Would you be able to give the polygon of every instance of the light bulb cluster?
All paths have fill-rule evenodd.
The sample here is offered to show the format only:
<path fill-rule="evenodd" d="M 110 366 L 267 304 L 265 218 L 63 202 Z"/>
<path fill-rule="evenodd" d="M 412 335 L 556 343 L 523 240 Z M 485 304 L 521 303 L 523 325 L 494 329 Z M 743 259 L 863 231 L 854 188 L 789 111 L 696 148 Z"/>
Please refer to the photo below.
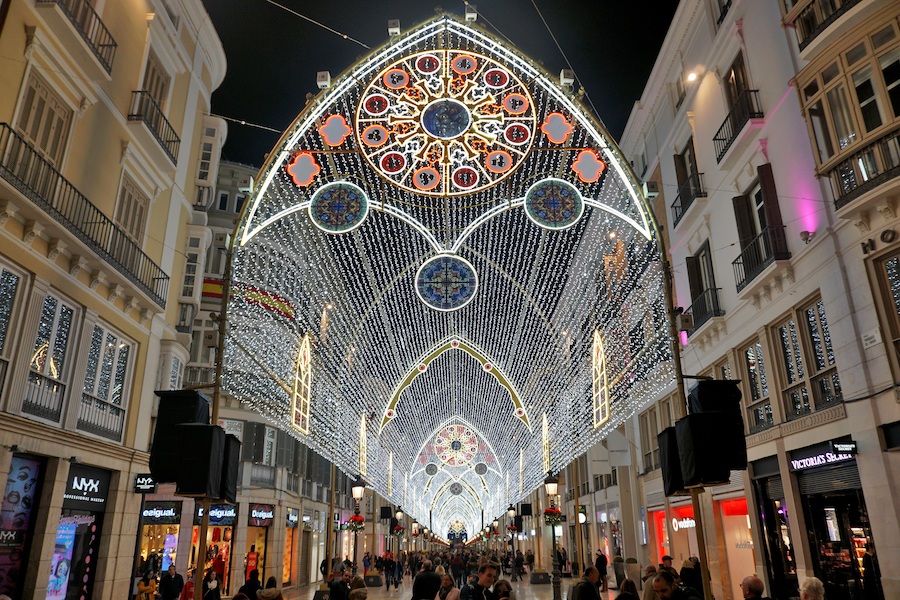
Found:
<path fill-rule="evenodd" d="M 364 464 L 369 485 L 436 531 L 445 532 L 462 524 L 468 532 L 480 531 L 482 515 L 495 516 L 542 484 L 545 474 L 540 423 L 544 414 L 549 421 L 550 469 L 557 472 L 633 414 L 645 399 L 667 387 L 673 376 L 660 259 L 646 207 L 639 200 L 636 183 L 614 145 L 587 114 L 526 59 L 464 23 L 443 16 L 364 60 L 298 117 L 283 145 L 274 151 L 239 229 L 233 264 L 235 288 L 229 307 L 225 389 L 352 475 Z M 527 84 L 537 124 L 558 113 L 573 126 L 563 145 L 538 129 L 519 167 L 495 186 L 453 196 L 429 196 L 395 184 L 376 169 L 377 155 L 363 155 L 362 140 L 351 135 L 332 148 L 319 132 L 330 116 L 341 115 L 351 127 L 369 81 L 382 81 L 406 57 L 432 50 L 449 60 L 463 52 L 489 58 Z M 416 288 L 416 271 L 440 251 L 450 251 L 469 262 L 478 274 L 478 288 L 460 309 L 440 312 L 424 304 Z M 542 228 L 523 209 L 524 195 L 536 182 L 565 180 L 584 198 L 584 213 L 565 230 Z M 368 210 L 362 221 L 343 233 L 328 233 L 321 225 L 348 216 L 342 203 L 318 207 L 314 223 L 307 209 L 317 189 L 336 181 L 350 181 L 366 195 Z M 304 335 L 312 340 L 309 434 L 293 427 L 290 410 L 298 355 Z M 610 418 L 595 428 L 592 381 L 594 333 L 603 337 Z M 496 365 L 465 352 L 448 350 L 417 372 L 423 355 L 440 342 L 454 337 L 482 350 Z M 585 181 L 572 167 L 587 148 L 609 166 L 595 181 Z M 285 167 L 299 153 L 310 153 L 321 169 L 301 186 Z M 473 449 L 447 451 L 447 427 L 464 427 L 478 440 Z M 488 371 L 496 367 L 515 389 L 529 420 L 517 418 L 510 390 Z M 395 405 L 389 401 L 404 386 Z"/>

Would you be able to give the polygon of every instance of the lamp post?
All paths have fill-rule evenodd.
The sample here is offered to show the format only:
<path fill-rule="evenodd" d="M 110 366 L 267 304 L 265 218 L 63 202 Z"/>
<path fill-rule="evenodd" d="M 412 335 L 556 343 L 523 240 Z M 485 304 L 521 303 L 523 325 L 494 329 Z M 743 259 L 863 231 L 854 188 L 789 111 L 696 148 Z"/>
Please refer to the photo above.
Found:
<path fill-rule="evenodd" d="M 493 551 L 495 552 L 498 550 L 497 545 L 497 539 L 499 532 L 499 523 L 497 519 L 494 519 L 491 525 L 492 529 L 492 533 L 491 537 L 492 537 L 494 541 L 493 546 Z"/>
<path fill-rule="evenodd" d="M 355 502 L 355 507 L 354 516 L 360 516 L 360 504 L 364 495 L 366 484 L 364 480 L 358 476 L 351 488 L 352 495 Z M 358 555 L 358 532 L 358 524 L 354 526 L 354 543 L 353 554 L 352 573 L 354 577 L 357 575 L 358 569 L 357 559 Z"/>
<path fill-rule="evenodd" d="M 561 600 L 561 584 L 558 557 L 556 546 L 556 542 L 555 523 L 551 523 L 551 530 L 552 542 L 551 549 L 553 570 L 551 580 L 553 592 L 553 600 Z M 555 508 L 555 498 L 558 491 L 558 479 L 551 474 L 553 473 L 548 473 L 548 477 L 544 481 L 545 490 L 549 498 L 551 508 Z"/>
<path fill-rule="evenodd" d="M 512 559 L 511 557 L 512 569 L 512 581 L 518 581 L 519 575 L 516 565 L 516 531 L 508 529 L 512 534 L 511 544 L 510 544 Z M 506 512 L 512 526 L 515 525 L 516 510 L 511 503 Z"/>

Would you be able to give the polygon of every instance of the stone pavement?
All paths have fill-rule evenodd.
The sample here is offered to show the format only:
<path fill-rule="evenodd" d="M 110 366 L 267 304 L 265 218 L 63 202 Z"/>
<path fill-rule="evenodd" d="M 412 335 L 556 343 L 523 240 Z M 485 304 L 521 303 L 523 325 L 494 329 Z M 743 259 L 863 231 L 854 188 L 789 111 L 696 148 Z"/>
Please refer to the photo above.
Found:
<path fill-rule="evenodd" d="M 515 600 L 552 600 L 553 594 L 552 585 L 547 584 L 541 585 L 533 585 L 524 581 L 511 582 L 515 595 Z M 411 600 L 412 584 L 407 576 L 399 588 L 392 588 L 388 593 L 383 586 L 378 588 L 372 587 L 368 588 L 367 600 Z M 307 588 L 285 592 L 285 600 L 312 600 L 319 586 L 311 586 Z M 567 600 L 569 587 L 576 581 L 570 578 L 563 578 L 561 585 L 562 600 Z M 616 590 L 611 590 L 607 593 L 601 595 L 601 600 L 615 600 L 618 594 Z"/>

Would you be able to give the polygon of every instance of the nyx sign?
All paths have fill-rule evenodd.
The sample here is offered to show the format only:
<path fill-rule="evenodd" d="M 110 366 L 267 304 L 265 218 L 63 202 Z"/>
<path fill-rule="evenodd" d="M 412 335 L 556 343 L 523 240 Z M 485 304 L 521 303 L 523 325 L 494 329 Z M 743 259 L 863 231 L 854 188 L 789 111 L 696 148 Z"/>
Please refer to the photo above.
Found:
<path fill-rule="evenodd" d="M 157 483 L 153 478 L 151 474 L 139 474 L 135 476 L 134 493 L 149 494 L 157 493 Z"/>
<path fill-rule="evenodd" d="M 63 499 L 63 508 L 97 511 L 103 511 L 108 493 L 110 475 L 108 471 L 80 465 L 72 465 L 69 472 L 68 482 Z"/>

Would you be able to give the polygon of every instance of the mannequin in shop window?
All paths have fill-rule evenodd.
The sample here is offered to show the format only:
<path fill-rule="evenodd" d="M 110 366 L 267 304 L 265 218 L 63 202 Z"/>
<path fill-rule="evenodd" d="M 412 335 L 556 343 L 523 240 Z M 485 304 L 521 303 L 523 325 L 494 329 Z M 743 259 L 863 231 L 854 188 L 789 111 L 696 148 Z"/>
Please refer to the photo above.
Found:
<path fill-rule="evenodd" d="M 862 563 L 863 569 L 863 596 L 864 600 L 883 600 L 883 593 L 881 589 L 881 576 L 875 555 L 875 549 L 873 543 L 869 542 L 865 546 L 865 552 Z"/>

